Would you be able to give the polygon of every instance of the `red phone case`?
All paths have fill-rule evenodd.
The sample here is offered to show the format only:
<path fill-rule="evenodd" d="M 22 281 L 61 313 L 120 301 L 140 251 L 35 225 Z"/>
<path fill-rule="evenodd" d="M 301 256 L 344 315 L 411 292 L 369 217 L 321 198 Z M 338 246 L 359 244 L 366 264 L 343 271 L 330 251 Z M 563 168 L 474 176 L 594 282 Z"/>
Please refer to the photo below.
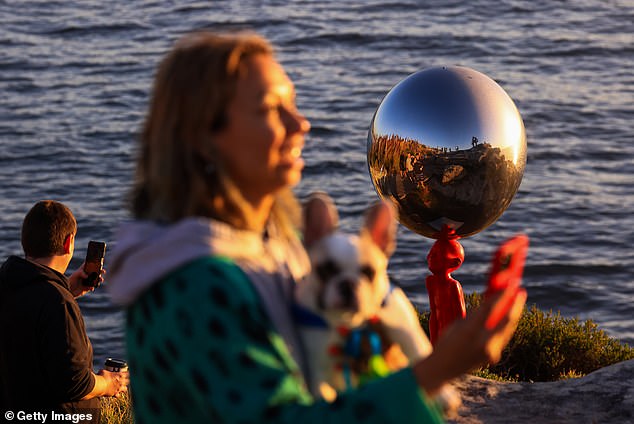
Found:
<path fill-rule="evenodd" d="M 492 260 L 491 269 L 486 290 L 484 294 L 485 298 L 489 297 L 496 293 L 505 289 L 510 286 L 518 290 L 520 286 L 529 243 L 529 237 L 523 234 L 519 234 L 507 240 L 497 249 Z M 511 296 L 508 301 L 498 305 L 490 314 L 485 324 L 486 328 L 490 330 L 496 327 L 502 317 L 505 316 L 516 298 Z"/>

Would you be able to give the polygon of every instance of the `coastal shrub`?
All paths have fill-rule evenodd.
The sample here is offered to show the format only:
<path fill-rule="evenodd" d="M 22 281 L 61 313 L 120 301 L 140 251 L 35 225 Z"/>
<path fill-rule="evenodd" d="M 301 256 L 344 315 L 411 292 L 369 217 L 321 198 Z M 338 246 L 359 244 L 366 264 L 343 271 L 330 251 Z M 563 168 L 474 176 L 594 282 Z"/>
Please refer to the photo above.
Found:
<path fill-rule="evenodd" d="M 518 381 L 551 381 L 582 376 L 605 366 L 634 358 L 634 349 L 616 339 L 610 337 L 591 320 L 583 322 L 576 318 L 566 318 L 552 311 L 544 312 L 533 306 L 524 310 L 516 332 L 504 350 L 500 362 L 477 370 L 474 374 L 482 377 Z M 476 293 L 464 296 L 468 311 L 480 304 L 481 296 Z M 428 332 L 429 311 L 419 315 L 422 327 Z"/>

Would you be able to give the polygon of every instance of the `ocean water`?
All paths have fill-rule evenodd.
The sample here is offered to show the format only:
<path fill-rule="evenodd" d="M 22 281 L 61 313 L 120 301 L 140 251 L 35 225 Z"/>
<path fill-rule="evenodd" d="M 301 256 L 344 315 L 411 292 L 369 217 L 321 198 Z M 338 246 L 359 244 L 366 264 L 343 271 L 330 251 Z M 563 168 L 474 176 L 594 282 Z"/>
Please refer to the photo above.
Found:
<path fill-rule="evenodd" d="M 513 202 L 497 222 L 479 234 L 461 240 L 467 256 L 464 265 L 453 274 L 467 293 L 482 290 L 491 253 L 500 242 L 517 232 L 526 232 L 532 239 L 524 277 L 531 304 L 561 312 L 564 316 L 595 320 L 607 333 L 629 344 L 634 344 L 634 126 L 634 4 L 628 0 L 547 1 L 543 0 L 403 1 L 194 1 L 0 0 L 0 257 L 21 253 L 19 240 L 22 217 L 37 200 L 53 197 L 72 207 L 79 225 L 73 269 L 80 265 L 89 239 L 101 239 L 112 243 L 117 224 L 129 217 L 123 202 L 131 184 L 138 129 L 143 119 L 156 64 L 178 36 L 193 29 L 252 29 L 272 40 L 278 56 L 297 86 L 299 107 L 312 123 L 304 154 L 308 166 L 296 193 L 301 197 L 314 190 L 327 190 L 339 206 L 343 230 L 357 232 L 364 208 L 376 198 L 365 163 L 367 130 L 374 111 L 390 88 L 409 74 L 431 66 L 458 65 L 471 67 L 495 79 L 513 98 L 525 122 L 528 142 L 528 159 L 523 181 Z M 425 258 L 433 241 L 416 235 L 401 225 L 389 272 L 420 308 L 427 307 Z M 80 299 L 98 364 L 107 356 L 125 356 L 122 332 L 122 311 L 111 303 L 105 288 Z"/>

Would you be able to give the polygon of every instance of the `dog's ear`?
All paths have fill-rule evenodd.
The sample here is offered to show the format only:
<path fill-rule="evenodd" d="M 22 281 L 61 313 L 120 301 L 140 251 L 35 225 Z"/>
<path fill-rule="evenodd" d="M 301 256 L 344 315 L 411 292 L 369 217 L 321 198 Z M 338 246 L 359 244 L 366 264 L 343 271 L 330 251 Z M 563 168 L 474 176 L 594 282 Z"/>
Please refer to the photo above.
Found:
<path fill-rule="evenodd" d="M 332 199 L 324 192 L 316 192 L 311 194 L 305 203 L 303 209 L 304 243 L 306 247 L 310 247 L 313 243 L 335 231 L 338 226 L 338 213 L 335 205 Z"/>
<path fill-rule="evenodd" d="M 366 212 L 365 217 L 364 227 L 362 231 L 366 231 L 375 244 L 382 250 L 387 257 L 391 256 L 396 246 L 396 235 L 397 231 L 396 212 L 392 204 L 385 201 L 381 201 L 371 206 Z"/>

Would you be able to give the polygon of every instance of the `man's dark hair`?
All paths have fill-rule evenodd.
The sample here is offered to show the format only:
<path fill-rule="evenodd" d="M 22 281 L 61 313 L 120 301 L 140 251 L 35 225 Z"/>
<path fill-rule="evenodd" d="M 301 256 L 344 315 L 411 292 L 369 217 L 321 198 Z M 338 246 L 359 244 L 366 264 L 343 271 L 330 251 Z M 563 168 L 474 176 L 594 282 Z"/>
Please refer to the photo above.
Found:
<path fill-rule="evenodd" d="M 38 258 L 42 258 L 64 254 L 64 241 L 70 234 L 75 234 L 77 226 L 76 221 L 70 209 L 60 202 L 49 200 L 44 200 L 35 204 L 29 211 L 24 219 L 22 227 L 21 240 L 24 252 L 27 257 Z"/>

